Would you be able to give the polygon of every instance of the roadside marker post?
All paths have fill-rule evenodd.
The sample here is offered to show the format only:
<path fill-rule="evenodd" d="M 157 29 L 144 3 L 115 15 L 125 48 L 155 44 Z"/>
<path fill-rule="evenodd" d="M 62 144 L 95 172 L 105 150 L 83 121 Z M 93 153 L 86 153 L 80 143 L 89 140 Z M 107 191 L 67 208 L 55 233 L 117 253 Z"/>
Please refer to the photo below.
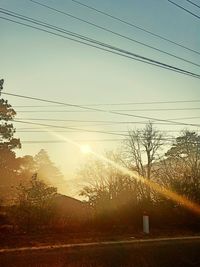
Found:
<path fill-rule="evenodd" d="M 145 234 L 149 234 L 150 233 L 149 226 L 149 217 L 145 212 L 143 215 L 143 231 Z"/>

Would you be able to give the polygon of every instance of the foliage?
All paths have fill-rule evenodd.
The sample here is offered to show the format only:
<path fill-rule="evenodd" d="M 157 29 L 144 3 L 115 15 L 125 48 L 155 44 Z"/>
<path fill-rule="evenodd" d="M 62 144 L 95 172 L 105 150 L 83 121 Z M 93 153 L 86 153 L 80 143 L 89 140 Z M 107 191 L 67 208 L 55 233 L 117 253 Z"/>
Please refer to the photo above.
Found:
<path fill-rule="evenodd" d="M 118 220 L 118 228 L 122 220 L 125 226 L 124 220 L 128 213 L 129 218 L 127 222 L 129 226 L 134 224 L 137 218 L 141 218 L 143 211 L 146 210 L 153 216 L 152 220 L 152 224 L 158 227 L 161 221 L 167 223 L 169 227 L 173 227 L 175 224 L 183 227 L 199 220 L 195 214 L 191 215 L 191 212 L 187 211 L 182 205 L 162 195 L 154 190 L 150 190 L 141 182 L 135 180 L 125 175 L 108 163 L 100 160 L 93 159 L 86 163 L 83 168 L 81 174 L 82 179 L 88 181 L 80 194 L 87 198 L 88 202 L 93 206 L 97 215 L 101 215 L 100 220 L 102 226 L 107 215 L 107 226 L 111 221 L 114 225 Z M 120 157 L 113 154 L 107 155 L 108 158 L 120 164 L 124 164 L 127 168 L 136 171 L 141 175 L 179 194 L 195 202 L 200 203 L 200 137 L 196 132 L 183 131 L 175 140 L 164 156 L 162 156 L 163 137 L 150 123 L 141 131 L 131 131 L 128 138 L 125 142 L 122 153 Z"/>
<path fill-rule="evenodd" d="M 169 187 L 177 192 L 182 195 L 183 195 L 192 200 L 200 203 L 200 137 L 197 133 L 189 131 L 183 131 L 181 136 L 177 137 L 171 148 L 167 151 L 166 155 L 166 159 L 162 161 L 162 167 L 160 171 L 160 180 L 164 185 Z"/>
<path fill-rule="evenodd" d="M 26 229 L 24 230 L 29 231 L 40 228 L 43 226 L 48 225 L 53 217 L 54 213 L 54 208 L 53 210 L 52 202 L 57 192 L 56 188 L 48 186 L 42 181 L 38 179 L 36 174 L 32 176 L 32 177 L 29 185 L 25 185 L 21 184 L 18 188 L 18 196 L 16 206 L 13 208 L 12 215 L 14 215 L 15 221 L 19 228 Z"/>
<path fill-rule="evenodd" d="M 63 176 L 59 170 L 50 159 L 47 153 L 44 149 L 41 149 L 35 156 L 34 158 L 34 162 L 35 172 L 37 172 L 40 179 L 48 183 L 57 187 L 62 187 L 66 184 Z"/>
<path fill-rule="evenodd" d="M 13 137 L 15 132 L 15 128 L 14 128 L 12 123 L 9 123 L 10 120 L 11 122 L 14 118 L 16 114 L 15 110 L 14 110 L 10 104 L 8 104 L 8 101 L 3 99 L 0 99 L 0 149 L 1 151 L 6 149 L 10 150 L 21 147 L 20 140 Z"/>
<path fill-rule="evenodd" d="M 134 184 L 133 179 L 128 176 L 126 176 L 118 171 L 117 169 L 113 167 L 108 163 L 97 159 L 91 158 L 89 163 L 87 163 L 79 174 L 82 178 L 87 181 L 87 184 L 82 191 L 80 195 L 87 197 L 91 205 L 96 206 L 94 205 L 99 205 L 103 202 L 108 200 L 116 201 L 120 206 L 124 202 L 128 201 L 129 197 L 133 198 L 134 194 Z M 116 160 L 116 155 L 112 153 L 108 154 L 110 160 Z"/>
<path fill-rule="evenodd" d="M 17 191 L 17 196 L 15 204 L 12 208 L 10 213 L 13 224 L 26 231 L 34 230 L 44 228 L 51 224 L 55 216 L 55 207 L 53 204 L 57 190 L 54 186 L 63 189 L 65 183 L 64 178 L 58 169 L 50 159 L 48 154 L 43 148 L 34 156 L 26 155 L 17 159 L 14 149 L 21 148 L 20 140 L 14 137 L 15 133 L 15 129 L 12 122 L 16 114 L 15 110 L 12 107 L 6 100 L 0 98 L 0 180 L 1 184 L 0 191 L 0 199 L 4 200 L 5 197 L 10 197 L 14 200 Z M 153 216 L 152 223 L 158 226 L 161 220 L 165 221 L 169 224 L 178 223 L 178 219 L 182 224 L 187 224 L 188 218 L 193 218 L 196 223 L 196 216 L 192 216 L 180 204 L 164 197 L 146 186 L 141 182 L 121 172 L 116 168 L 105 161 L 95 158 L 91 158 L 84 166 L 79 173 L 80 178 L 86 183 L 80 193 L 81 196 L 87 199 L 87 204 L 92 207 L 95 225 L 113 227 L 117 228 L 136 225 L 140 225 L 139 219 L 146 208 Z M 107 153 L 106 157 L 117 164 L 125 166 L 129 169 L 135 171 L 140 175 L 184 196 L 193 201 L 200 203 L 200 134 L 190 131 L 184 131 L 176 138 L 171 146 L 164 155 L 162 149 L 164 147 L 163 134 L 159 131 L 150 122 L 141 130 L 129 130 L 129 135 L 124 142 L 122 149 L 122 153 Z M 27 178 L 32 176 L 31 180 Z"/>
<path fill-rule="evenodd" d="M 12 107 L 8 102 L 7 100 L 1 99 L 0 100 L 0 179 L 1 185 L 0 190 L 1 196 L 8 198 L 9 198 L 8 191 L 12 196 L 12 191 L 10 192 L 10 188 L 15 186 L 17 181 L 18 172 L 19 166 L 19 161 L 16 157 L 15 153 L 13 150 L 17 148 L 21 148 L 21 144 L 19 139 L 15 138 L 14 139 L 15 129 L 12 123 L 10 123 L 14 118 L 16 114 L 15 110 Z"/>
<path fill-rule="evenodd" d="M 87 199 L 88 203 L 93 207 L 94 211 L 94 217 L 96 226 L 100 227 L 101 229 L 106 227 L 121 227 L 127 225 L 127 223 L 133 220 L 133 215 L 135 211 L 137 202 L 137 198 L 136 193 L 135 183 L 134 179 L 119 172 L 116 168 L 112 167 L 109 163 L 98 160 L 92 157 L 88 163 L 87 163 L 79 174 L 82 179 L 86 181 L 86 184 L 80 193 L 80 195 Z M 107 156 L 110 160 L 113 160 L 117 163 L 119 163 L 119 155 L 112 153 L 107 154 Z"/>

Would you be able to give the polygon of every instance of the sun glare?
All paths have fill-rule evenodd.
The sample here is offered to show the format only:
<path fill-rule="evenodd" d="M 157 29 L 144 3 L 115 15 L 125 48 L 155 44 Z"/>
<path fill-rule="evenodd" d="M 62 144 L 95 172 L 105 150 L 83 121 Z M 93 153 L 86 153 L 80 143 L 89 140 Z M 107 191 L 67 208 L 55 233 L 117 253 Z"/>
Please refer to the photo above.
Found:
<path fill-rule="evenodd" d="M 160 185 L 153 181 L 151 181 L 135 172 L 130 170 L 127 168 L 105 157 L 104 156 L 94 152 L 88 144 L 85 144 L 81 145 L 76 142 L 55 133 L 52 132 L 50 133 L 56 136 L 60 139 L 70 143 L 78 147 L 83 154 L 87 154 L 91 153 L 92 154 L 97 158 L 105 162 L 107 162 L 112 166 L 119 170 L 121 172 L 132 177 L 138 181 L 140 181 L 145 184 L 149 187 L 155 190 L 166 197 L 171 199 L 179 204 L 183 205 L 194 212 L 195 212 L 200 215 L 200 206 L 196 203 L 191 201 L 185 197 L 174 192 Z"/>
<path fill-rule="evenodd" d="M 87 154 L 92 152 L 91 147 L 87 144 L 83 144 L 85 145 L 81 145 L 80 148 L 80 149 L 83 154 Z"/>

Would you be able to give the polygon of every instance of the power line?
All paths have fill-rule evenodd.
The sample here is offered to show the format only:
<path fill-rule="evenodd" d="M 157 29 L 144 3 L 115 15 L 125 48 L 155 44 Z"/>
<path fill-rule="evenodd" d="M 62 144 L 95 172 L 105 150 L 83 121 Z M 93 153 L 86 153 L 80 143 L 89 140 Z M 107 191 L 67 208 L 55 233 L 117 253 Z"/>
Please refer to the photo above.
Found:
<path fill-rule="evenodd" d="M 50 103 L 54 104 L 58 104 L 62 106 L 74 107 L 82 109 L 90 110 L 94 110 L 99 111 L 99 109 L 92 108 L 80 105 L 73 104 L 67 103 L 56 101 L 44 99 L 33 97 L 16 94 L 10 93 L 1 92 L 3 93 L 1 94 L 8 95 L 21 98 L 26 99 L 28 99 L 38 101 Z"/>
<path fill-rule="evenodd" d="M 87 123 L 86 125 L 82 125 L 82 127 L 88 126 L 90 127 L 105 126 L 110 126 L 114 124 L 111 122 L 98 122 L 96 123 L 89 124 Z M 45 120 L 31 119 L 15 118 L 19 120 L 34 121 L 47 121 L 58 122 L 56 121 L 61 122 L 67 122 L 67 119 L 66 121 L 64 120 L 49 119 Z M 79 124 L 74 124 L 73 120 L 71 125 L 67 124 L 67 126 L 73 127 L 75 126 L 75 127 L 79 127 L 81 122 L 79 122 Z M 144 123 L 137 123 L 140 124 L 146 124 Z M 79 126 L 77 126 L 75 125 L 77 125 Z"/>
<path fill-rule="evenodd" d="M 82 131 L 85 129 L 75 130 L 67 130 L 61 130 L 55 129 L 56 125 L 54 126 L 45 126 L 44 130 L 41 130 L 41 128 L 24 128 L 28 130 L 20 130 L 17 128 L 16 127 L 17 133 L 44 133 L 46 134 L 48 129 L 48 132 L 52 132 L 51 131 L 58 133 L 56 132 L 71 133 L 83 133 L 86 131 Z M 126 133 L 129 131 L 127 130 L 110 130 L 109 129 L 109 134 L 116 133 Z M 180 132 L 183 130 L 160 130 L 160 132 L 167 133 Z M 104 129 L 103 134 L 106 134 L 108 131 L 105 131 Z M 86 129 L 88 133 L 89 132 L 90 132 L 90 129 Z M 70 127 L 74 128 L 74 126 L 67 126 L 69 127 L 72 128 Z M 92 130 L 91 130 L 92 133 L 94 131 Z M 76 127 L 75 129 L 77 129 Z M 102 133 L 101 131 L 100 133 Z"/>
<path fill-rule="evenodd" d="M 87 123 L 111 123 L 113 124 L 118 123 L 116 124 L 121 123 L 147 123 L 146 121 L 144 122 L 136 122 L 130 121 L 126 122 L 122 121 L 118 121 L 102 120 L 80 120 L 64 119 L 57 119 L 41 118 L 18 118 L 16 119 L 23 120 L 28 120 L 45 121 L 54 121 L 58 122 L 56 121 L 63 122 L 70 122 Z"/>
<path fill-rule="evenodd" d="M 87 104 L 84 105 L 88 106 L 102 106 L 106 105 L 110 106 L 115 105 L 145 105 L 164 104 L 168 104 L 172 103 L 170 104 L 185 103 L 195 103 L 200 102 L 200 100 L 179 100 L 175 101 L 159 101 L 143 102 L 132 102 L 124 103 L 126 102 L 122 103 L 107 103 Z"/>
<path fill-rule="evenodd" d="M 186 1 L 199 8 L 200 8 L 200 6 L 193 2 L 189 0 L 186 0 Z"/>
<path fill-rule="evenodd" d="M 67 141 L 65 140 L 24 140 L 20 141 L 24 144 L 44 143 L 67 143 Z M 119 138 L 121 139 L 82 139 L 72 140 L 75 142 L 101 142 L 118 141 L 122 141 L 126 140 L 123 138 Z M 170 143 L 176 141 L 176 137 L 172 138 L 154 138 L 152 139 L 153 141 L 156 140 L 164 141 L 166 143 Z M 200 142 L 196 141 L 198 142 L 190 141 L 188 139 L 187 143 L 194 144 L 200 144 Z M 141 138 L 141 140 L 145 139 L 146 138 Z"/>
<path fill-rule="evenodd" d="M 111 131 L 107 132 L 109 131 L 92 130 L 72 127 L 57 125 L 52 125 L 40 123 L 30 122 L 19 120 L 11 120 L 14 122 L 25 124 L 36 125 L 44 127 L 50 127 L 58 129 L 58 128 L 62 129 L 66 129 L 85 132 L 98 133 L 112 135 L 122 136 L 126 137 L 130 135 L 128 134 L 116 133 Z"/>
<path fill-rule="evenodd" d="M 36 125 L 44 127 L 48 127 L 57 128 L 73 130 L 75 132 L 85 132 L 100 133 L 112 135 L 129 136 L 129 131 L 106 131 L 92 130 L 80 128 L 76 128 L 72 127 L 57 125 L 52 125 L 40 123 L 30 122 L 19 120 L 14 120 L 16 119 L 12 120 L 13 121 L 19 123 L 34 125 Z M 127 134 L 122 134 L 121 132 L 125 132 Z M 46 132 L 48 132 L 47 130 Z"/>
<path fill-rule="evenodd" d="M 55 143 L 67 143 L 67 141 L 61 140 L 39 140 L 35 141 L 31 140 L 33 141 L 29 140 L 31 141 L 21 141 L 22 144 L 28 144 L 45 143 L 49 144 L 50 142 L 50 144 Z M 78 142 L 109 142 L 124 141 L 124 139 L 122 138 L 120 139 L 93 139 L 89 140 L 85 139 L 81 140 L 82 139 L 78 140 L 80 139 L 77 140 L 73 140 L 73 141 Z M 172 140 L 170 141 L 166 140 L 166 142 L 171 142 Z"/>
<path fill-rule="evenodd" d="M 115 55 L 121 56 L 126 58 L 141 62 L 151 65 L 159 67 L 164 69 L 171 70 L 175 72 L 183 74 L 197 78 L 200 78 L 200 75 L 187 71 L 171 66 L 160 65 L 155 63 L 146 61 L 142 59 L 136 58 L 134 56 L 123 54 L 123 51 L 119 51 L 122 49 L 108 47 L 109 45 L 101 45 L 107 47 L 109 48 L 108 49 L 97 46 L 100 45 L 96 41 L 97 45 L 95 45 L 85 42 L 72 38 L 53 32 L 24 23 L 14 20 L 3 17 L 0 17 L 0 19 L 1 19 L 17 24 L 21 25 L 38 30 L 43 32 L 69 40 L 75 42 L 95 48 L 101 50 L 105 52 L 111 53 Z M 116 52 L 109 49 L 113 49 L 118 51 L 120 52 Z M 128 52 L 126 53 L 130 54 L 132 53 Z M 83 36 L 81 39 L 84 39 Z M 86 39 L 84 40 L 88 41 L 90 40 L 87 40 Z"/>
<path fill-rule="evenodd" d="M 112 109 L 109 111 L 117 111 L 124 112 L 122 111 L 137 112 L 156 111 L 177 111 L 194 110 L 200 110 L 200 108 L 198 107 L 193 107 L 191 108 L 165 108 L 147 109 Z M 82 112 L 84 111 L 74 110 L 21 110 L 16 112 L 25 113 L 57 113 L 70 112 L 74 113 L 78 112 Z M 99 112 L 98 110 L 96 111 L 92 110 L 88 110 L 83 112 Z"/>
<path fill-rule="evenodd" d="M 174 111 L 189 110 L 199 110 L 200 108 L 198 107 L 195 107 L 191 108 L 165 108 L 149 109 L 121 109 L 111 110 L 114 111 L 133 111 L 131 112 L 140 111 Z"/>
<path fill-rule="evenodd" d="M 55 143 L 67 143 L 67 141 L 59 140 L 43 140 L 33 141 L 29 140 L 31 141 L 21 141 L 22 144 L 33 144 L 42 143 L 46 144 L 45 143 L 49 144 L 50 142 L 50 144 Z M 76 140 L 72 140 L 75 142 L 114 142 L 123 141 L 124 139 L 122 138 L 120 139 L 99 139 L 83 140 L 80 139 Z"/>
<path fill-rule="evenodd" d="M 23 128 L 20 130 L 21 128 L 17 128 L 17 132 L 30 133 L 45 133 L 46 135 L 47 131 L 46 130 L 50 131 L 53 130 L 54 132 L 58 132 L 75 133 L 80 133 L 84 132 L 85 129 L 82 128 L 83 129 L 75 130 L 77 129 L 73 130 L 55 130 L 56 125 L 53 126 L 45 126 L 44 130 L 41 130 L 41 128 Z M 115 130 L 111 129 L 113 130 L 109 130 L 109 133 L 126 133 L 130 130 Z M 181 132 L 181 130 L 159 130 L 164 133 L 165 132 Z M 80 125 L 78 126 L 75 125 L 71 126 L 67 125 L 68 128 L 80 127 Z M 98 125 L 87 125 L 87 127 L 90 126 L 100 126 Z M 108 132 L 104 130 L 103 133 L 107 133 Z M 89 133 L 90 130 L 88 129 L 86 129 Z M 94 132 L 93 131 L 93 130 L 90 131 Z M 22 121 L 21 119 L 20 121 Z M 156 122 L 155 124 L 157 124 Z"/>
<path fill-rule="evenodd" d="M 47 23 L 43 23 L 43 27 L 49 28 L 54 30 L 74 37 L 85 41 L 82 41 L 53 32 L 37 27 L 24 23 L 14 20 L 3 17 L 0 17 L 0 18 L 11 22 L 17 24 L 32 28 L 41 31 L 67 39 L 76 42 L 92 47 L 98 49 L 117 55 L 122 56 L 127 58 L 145 63 L 151 65 L 170 70 L 179 73 L 194 77 L 199 79 L 200 75 L 180 68 L 161 62 L 157 61 L 153 59 L 142 56 L 123 49 L 104 43 L 95 40 L 75 33 L 64 30 L 59 30 L 55 28 L 58 28 L 54 26 L 50 27 L 44 24 L 46 24 Z M 32 21 L 28 20 L 29 22 L 39 25 L 42 24 Z M 15 15 L 9 14 L 7 15 L 16 17 Z M 1 11 L 0 12 L 5 14 L 7 12 Z M 26 20 L 25 18 L 21 18 L 21 19 Z"/>
<path fill-rule="evenodd" d="M 49 129 L 50 130 L 54 128 L 49 128 L 45 127 L 45 130 L 41 130 L 41 128 L 29 128 L 29 130 L 18 130 L 17 128 L 17 133 L 21 132 L 26 133 L 45 133 L 45 134 L 47 133 L 46 129 Z M 82 133 L 82 131 L 72 130 L 55 130 L 54 132 L 72 133 Z M 128 130 L 110 130 L 112 131 L 108 131 L 111 133 L 128 133 Z M 172 132 L 182 132 L 180 131 L 172 131 L 174 130 L 170 131 L 164 131 L 160 130 L 160 132 L 164 132 L 162 133 L 169 132 L 167 133 Z M 35 130 L 35 129 L 39 129 L 40 130 Z"/>
<path fill-rule="evenodd" d="M 17 132 L 23 132 L 30 133 L 35 132 L 44 133 L 48 133 L 44 130 L 41 130 L 41 126 L 40 128 L 36 127 L 29 127 L 23 128 L 25 127 L 19 127 L 21 128 L 16 128 L 17 130 Z M 53 128 L 55 132 L 61 132 L 72 133 L 76 132 L 76 133 L 80 131 L 70 130 L 56 130 Z M 169 132 L 179 133 L 182 131 L 180 130 L 162 130 L 160 131 L 164 133 L 166 132 L 171 133 Z M 128 132 L 126 131 L 117 131 L 112 130 L 112 131 L 109 132 Z M 45 129 L 53 129 L 50 127 L 45 127 Z"/>
<path fill-rule="evenodd" d="M 85 7 L 96 12 L 104 15 L 120 22 L 127 25 L 138 29 L 153 36 L 166 41 L 173 44 L 190 51 L 196 53 L 196 54 L 200 54 L 200 52 L 196 51 L 181 44 L 171 40 L 158 34 L 154 33 L 153 32 L 141 27 L 134 24 L 125 20 L 108 13 L 98 9 L 92 6 L 84 4 L 79 1 L 74 0 L 70 0 L 73 2 L 77 4 Z M 29 1 L 33 2 L 35 1 L 31 0 Z"/>
<path fill-rule="evenodd" d="M 191 117 L 183 117 L 172 119 L 169 120 L 184 120 L 187 119 L 185 120 L 192 119 L 199 119 L 200 117 L 198 116 L 195 116 Z"/>
<path fill-rule="evenodd" d="M 146 119 L 154 122 L 155 121 L 164 122 L 171 123 L 175 125 L 191 126 L 200 127 L 200 124 L 192 124 L 179 122 L 170 120 L 162 119 L 155 118 L 146 116 L 136 115 L 131 114 L 127 113 L 113 112 L 109 112 L 113 114 L 117 114 L 119 115 L 132 117 Z"/>
<path fill-rule="evenodd" d="M 126 113 L 122 113 L 114 111 L 98 109 L 84 106 L 73 104 L 49 100 L 33 97 L 32 97 L 21 95 L 10 93 L 1 92 L 3 93 L 1 94 L 8 95 L 22 98 L 29 99 L 44 102 L 50 103 L 59 104 L 66 106 L 72 106 L 77 108 L 95 110 L 103 113 L 116 114 L 114 115 L 127 116 L 132 117 L 145 119 L 153 121 L 166 122 L 175 124 L 179 125 L 190 126 L 200 127 L 200 125 L 198 124 L 191 124 L 179 122 L 174 121 L 170 120 L 161 119 L 145 116 L 137 115 Z"/>
<path fill-rule="evenodd" d="M 104 106 L 127 105 L 141 105 L 162 104 L 175 103 L 173 104 L 180 103 L 191 103 L 200 102 L 200 100 L 178 100 L 174 101 L 160 101 L 142 102 L 133 102 L 109 103 L 103 103 L 85 104 L 81 104 L 79 105 L 92 106 Z M 19 105 L 15 106 L 15 105 L 12 107 L 17 108 L 27 108 L 40 107 L 38 108 L 45 107 L 61 107 L 61 105 L 27 105 Z"/>
<path fill-rule="evenodd" d="M 199 16 L 196 14 L 192 12 L 180 5 L 170 0 L 167 1 L 169 2 L 181 9 L 192 15 L 197 18 L 200 19 L 200 16 Z"/>
<path fill-rule="evenodd" d="M 41 130 L 41 127 L 18 127 L 16 128 L 18 132 L 19 129 L 20 130 Z M 176 129 L 177 130 L 171 130 L 167 129 L 169 130 L 159 130 L 162 132 L 182 132 L 182 130 L 178 129 L 180 130 Z M 43 129 L 51 129 L 51 127 L 46 127 Z M 59 130 L 57 131 L 62 131 L 66 132 L 64 131 L 68 132 L 68 130 Z M 199 132 L 199 130 L 194 130 L 197 132 Z M 138 130 L 141 131 L 141 129 Z M 70 131 L 71 133 L 71 130 Z"/>
<path fill-rule="evenodd" d="M 45 121 L 52 121 L 67 122 L 84 123 L 104 123 L 105 125 L 108 124 L 145 124 L 149 122 L 147 121 L 122 121 L 104 120 L 84 120 L 66 119 L 60 119 L 54 118 L 56 119 L 42 118 L 21 118 L 17 117 L 17 119 L 22 120 L 28 120 Z M 169 119 L 172 120 L 180 120 L 195 119 L 199 119 L 200 117 L 198 116 L 194 117 L 181 117 L 173 119 Z M 170 124 L 168 123 L 160 123 L 163 124 Z M 172 124 L 171 122 L 170 125 Z"/>
<path fill-rule="evenodd" d="M 32 18 L 21 15 L 11 11 L 10 13 L 4 11 L 0 11 L 1 13 L 27 21 L 44 27 L 52 29 L 56 31 L 61 32 L 66 34 L 80 39 L 89 42 L 94 43 L 101 46 L 123 53 L 127 54 L 131 56 L 130 58 L 145 63 L 172 70 L 173 68 L 173 71 L 179 72 L 193 76 L 195 75 L 200 76 L 198 75 L 178 68 L 164 63 L 153 60 L 149 58 L 144 57 L 128 51 L 126 50 L 121 49 L 105 43 L 100 42 L 95 40 L 76 33 L 69 31 L 66 30 L 55 26 Z M 31 26 L 23 23 L 19 23 L 15 21 L 16 23 L 26 26 L 30 27 Z M 93 45 L 89 45 L 96 48 L 99 48 Z M 41 28 L 33 27 L 36 29 L 40 29 L 41 31 Z M 103 49 L 103 50 L 108 52 L 111 50 L 107 50 Z M 45 32 L 51 33 L 53 32 L 46 31 L 45 29 Z M 69 39 L 74 41 L 75 40 L 71 38 L 67 38 Z M 86 44 L 87 43 L 81 42 L 82 44 Z M 122 55 L 122 54 L 115 53 L 115 54 Z M 15 22 L 13 20 L 9 20 L 13 22 Z M 192 62 L 188 62 L 192 64 L 194 63 Z M 6 10 L 1 8 L 0 8 L 2 10 Z M 199 66 L 200 66 L 200 65 L 196 64 Z M 14 14 L 9 14 L 12 13 Z M 13 15 L 16 14 L 18 15 Z M 137 58 L 132 58 L 135 57 Z"/>
<path fill-rule="evenodd" d="M 130 41 L 136 43 L 154 50 L 165 54 L 167 55 L 183 61 L 194 65 L 200 67 L 200 65 L 191 61 L 178 56 L 168 52 L 160 49 L 156 47 L 149 45 L 145 43 L 129 37 L 114 31 L 96 24 L 80 18 L 78 17 L 65 12 L 57 9 L 45 4 L 40 3 L 36 1 L 32 1 L 30 0 L 30 1 L 35 3 L 36 4 L 51 10 L 53 10 L 53 11 L 64 15 L 75 19 L 80 21 L 97 28 L 113 34 L 122 38 Z M 18 13 L 12 12 L 13 14 L 17 14 Z M 10 12 L 12 11 L 6 10 Z"/>
<path fill-rule="evenodd" d="M 45 125 L 45 129 L 43 130 L 40 128 L 21 128 L 24 129 L 30 129 L 28 130 L 21 130 L 17 129 L 17 132 L 32 133 L 43 133 L 47 134 L 48 131 L 46 131 L 47 127 Z M 133 131 L 129 129 L 127 130 L 112 130 L 108 132 L 106 131 L 102 132 L 105 133 L 122 133 L 126 133 L 125 137 L 126 136 L 130 134 L 128 133 Z M 53 132 L 57 132 L 74 133 L 81 133 L 83 132 L 82 129 L 80 130 L 56 130 Z M 179 133 L 182 131 L 175 130 L 177 131 L 170 130 L 166 130 L 164 131 L 160 130 L 159 129 L 160 133 L 168 132 L 174 132 Z M 171 136 L 167 135 L 167 137 L 162 137 L 163 141 L 165 139 L 174 138 L 174 136 Z M 143 130 L 138 130 L 138 132 L 143 132 Z M 35 129 L 39 129 L 40 130 L 35 130 Z M 52 129 L 51 127 L 50 129 Z"/>
<path fill-rule="evenodd" d="M 114 135 L 127 136 L 127 134 L 112 133 L 112 132 L 96 130 L 91 130 L 79 128 L 70 127 L 66 126 L 56 125 L 52 125 L 40 123 L 30 122 L 19 120 L 15 120 L 15 119 L 11 121 L 19 123 L 28 124 L 49 127 L 56 128 L 60 128 L 64 129 L 75 130 L 85 132 L 98 133 Z"/>

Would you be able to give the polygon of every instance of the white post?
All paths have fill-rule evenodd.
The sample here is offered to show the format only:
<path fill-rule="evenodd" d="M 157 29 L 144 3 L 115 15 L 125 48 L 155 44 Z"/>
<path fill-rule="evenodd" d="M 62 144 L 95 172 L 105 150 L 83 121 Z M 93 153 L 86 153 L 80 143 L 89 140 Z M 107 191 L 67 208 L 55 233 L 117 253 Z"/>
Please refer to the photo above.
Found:
<path fill-rule="evenodd" d="M 150 230 L 149 232 L 149 216 L 146 214 L 144 214 L 143 217 L 143 231 L 145 234 L 149 234 Z"/>

